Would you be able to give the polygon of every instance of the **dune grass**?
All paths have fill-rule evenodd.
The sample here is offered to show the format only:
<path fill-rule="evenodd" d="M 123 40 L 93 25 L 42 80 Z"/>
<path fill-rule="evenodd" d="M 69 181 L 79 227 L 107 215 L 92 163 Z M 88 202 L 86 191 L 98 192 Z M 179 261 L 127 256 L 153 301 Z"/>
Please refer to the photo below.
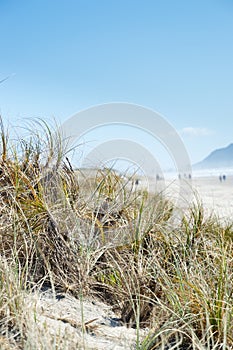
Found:
<path fill-rule="evenodd" d="M 95 296 L 109 304 L 118 312 L 123 323 L 138 330 L 148 326 L 148 334 L 143 341 L 137 340 L 136 348 L 141 350 L 164 349 L 233 349 L 233 275 L 233 225 L 229 222 L 224 224 L 214 215 L 207 217 L 200 201 L 194 202 L 175 225 L 172 219 L 174 205 L 160 195 L 152 195 L 145 191 L 135 191 L 131 186 L 131 180 L 125 180 L 110 169 L 97 170 L 92 177 L 80 179 L 67 157 L 61 138 L 53 133 L 45 122 L 36 122 L 36 133 L 32 131 L 28 141 L 10 141 L 1 123 L 0 196 L 0 331 L 0 344 L 2 349 L 36 349 L 34 339 L 36 332 L 30 325 L 25 296 L 45 285 L 55 291 L 67 292 L 77 297 Z M 38 349 L 70 349 L 69 343 L 55 337 L 51 343 L 45 339 L 45 334 L 37 333 Z"/>

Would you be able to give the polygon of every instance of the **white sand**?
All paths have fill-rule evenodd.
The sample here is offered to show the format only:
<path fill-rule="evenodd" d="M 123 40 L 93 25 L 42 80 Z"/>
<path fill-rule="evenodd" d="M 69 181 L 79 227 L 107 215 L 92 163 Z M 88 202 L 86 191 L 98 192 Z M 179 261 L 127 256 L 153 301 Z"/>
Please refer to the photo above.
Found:
<path fill-rule="evenodd" d="M 218 177 L 212 177 L 194 178 L 192 182 L 192 187 L 196 190 L 200 197 L 202 201 L 205 208 L 211 212 L 212 210 L 221 217 L 229 218 L 233 217 L 233 176 L 227 177 L 226 181 L 219 182 Z"/>
<path fill-rule="evenodd" d="M 213 212 L 217 214 L 221 218 L 226 218 L 230 219 L 233 218 L 233 176 L 228 176 L 225 181 L 220 182 L 218 176 L 214 177 L 197 177 L 190 180 L 175 180 L 157 181 L 153 179 L 146 180 L 141 179 L 138 189 L 144 188 L 152 192 L 160 192 L 173 201 L 176 207 L 184 209 L 188 207 L 197 197 L 203 204 L 206 213 L 209 214 Z"/>
<path fill-rule="evenodd" d="M 69 295 L 64 294 L 64 298 L 60 300 L 55 298 L 50 290 L 43 293 L 38 293 L 32 294 L 27 297 L 25 302 L 28 326 L 28 348 L 43 349 L 53 349 L 53 342 L 59 343 L 59 349 L 70 350 L 101 350 L 105 349 L 112 350 L 136 349 L 137 331 L 120 324 L 116 316 L 113 312 L 110 307 L 100 301 L 87 299 L 81 301 Z M 139 338 L 142 339 L 146 336 L 148 330 L 143 329 L 139 331 Z"/>
<path fill-rule="evenodd" d="M 233 218 L 233 176 L 227 177 L 226 181 L 220 182 L 218 177 L 198 177 L 191 180 L 183 181 L 176 180 L 172 182 L 170 181 L 166 181 L 165 189 L 165 193 L 173 200 L 175 200 L 177 205 L 186 208 L 194 201 L 198 198 L 203 205 L 206 213 L 210 214 L 214 212 L 216 214 L 221 218 L 229 219 Z"/>

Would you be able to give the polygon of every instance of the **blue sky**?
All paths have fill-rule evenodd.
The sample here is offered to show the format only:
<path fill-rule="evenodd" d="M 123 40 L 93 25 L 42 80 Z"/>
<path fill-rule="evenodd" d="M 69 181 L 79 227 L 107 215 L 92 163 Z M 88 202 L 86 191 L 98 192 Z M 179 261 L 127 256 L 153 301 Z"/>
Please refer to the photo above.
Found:
<path fill-rule="evenodd" d="M 233 139 L 233 0 L 227 0 L 65 0 L 20 0 L 0 0 L 0 80 L 10 75 L 8 80 L 0 84 L 0 111 L 4 119 L 13 125 L 17 125 L 25 118 L 43 117 L 47 120 L 57 119 L 60 124 L 79 111 L 97 104 L 119 101 L 138 104 L 152 109 L 162 114 L 181 135 L 192 162 L 199 161 L 215 148 L 227 146 Z"/>

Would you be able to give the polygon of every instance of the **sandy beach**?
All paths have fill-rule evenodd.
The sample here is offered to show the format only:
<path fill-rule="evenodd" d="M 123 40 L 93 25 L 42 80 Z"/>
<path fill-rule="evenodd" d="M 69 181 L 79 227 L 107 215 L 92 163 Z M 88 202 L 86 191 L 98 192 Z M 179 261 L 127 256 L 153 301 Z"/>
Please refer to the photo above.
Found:
<path fill-rule="evenodd" d="M 180 179 L 173 180 L 169 179 L 164 181 L 163 180 L 157 181 L 151 178 L 149 181 L 141 180 L 139 187 L 148 189 L 149 191 L 154 193 L 156 192 L 163 193 L 167 199 L 168 198 L 175 203 L 176 207 L 183 209 L 188 208 L 191 203 L 197 199 L 203 204 L 206 213 L 209 214 L 213 213 L 217 214 L 220 218 L 231 219 L 233 212 L 233 176 L 227 176 L 225 181 L 220 181 L 218 176 L 207 176 L 203 177 L 194 177 L 190 180 L 188 179 L 178 180 Z"/>
<path fill-rule="evenodd" d="M 192 181 L 192 188 L 196 191 L 204 205 L 205 209 L 209 211 L 209 212 L 213 211 L 217 214 L 222 218 L 227 218 L 231 219 L 233 212 L 233 176 L 231 176 L 226 178 L 226 180 L 221 182 L 218 177 L 210 177 L 194 178 Z"/>
<path fill-rule="evenodd" d="M 167 181 L 165 190 L 170 198 L 175 200 L 184 207 L 186 207 L 190 204 L 197 199 L 202 203 L 206 213 L 207 214 L 215 213 L 222 219 L 231 219 L 233 212 L 233 176 L 227 177 L 225 181 L 220 181 L 218 177 L 198 177 L 194 178 L 190 181 L 183 182 L 178 180 L 172 181 Z M 182 197 L 177 200 L 178 195 Z"/>

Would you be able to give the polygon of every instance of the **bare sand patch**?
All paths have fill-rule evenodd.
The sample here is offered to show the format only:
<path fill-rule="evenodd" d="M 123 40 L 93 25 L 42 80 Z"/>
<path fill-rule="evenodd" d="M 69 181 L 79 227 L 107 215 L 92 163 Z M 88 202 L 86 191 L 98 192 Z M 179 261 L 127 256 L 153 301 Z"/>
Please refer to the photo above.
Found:
<path fill-rule="evenodd" d="M 28 328 L 28 348 L 43 349 L 50 348 L 53 342 L 57 342 L 63 349 L 75 349 L 100 350 L 104 349 L 121 350 L 135 348 L 138 335 L 140 340 L 147 334 L 146 330 L 139 330 L 139 335 L 137 330 L 129 328 L 122 324 L 116 314 L 113 312 L 111 307 L 95 299 L 91 299 L 79 300 L 67 294 L 55 296 L 50 289 L 46 292 L 30 294 L 27 298 Z"/>

